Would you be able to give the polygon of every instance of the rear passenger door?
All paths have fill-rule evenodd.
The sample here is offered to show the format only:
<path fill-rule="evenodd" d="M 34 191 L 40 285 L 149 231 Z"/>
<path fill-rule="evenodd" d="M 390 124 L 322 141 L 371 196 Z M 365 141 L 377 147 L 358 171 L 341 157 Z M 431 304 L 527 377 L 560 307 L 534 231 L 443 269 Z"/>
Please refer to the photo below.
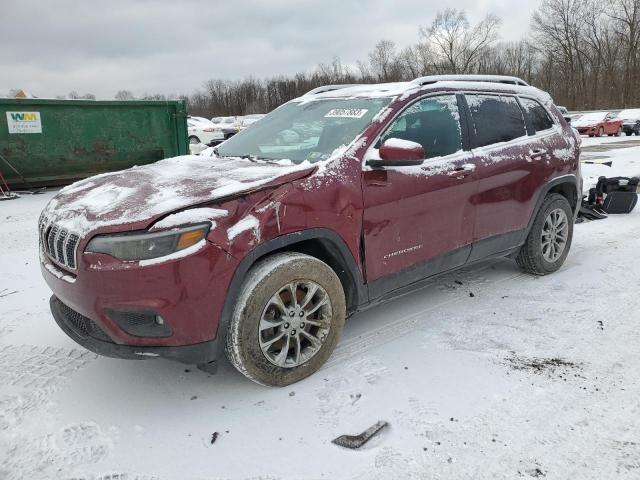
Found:
<path fill-rule="evenodd" d="M 473 235 L 474 245 L 469 261 L 506 251 L 519 244 L 530 217 L 532 202 L 545 175 L 540 167 L 545 161 L 546 152 L 534 134 L 517 96 L 503 94 L 475 94 L 467 93 L 465 97 L 468 109 L 472 145 L 478 188 L 474 201 L 476 208 L 476 216 Z"/>

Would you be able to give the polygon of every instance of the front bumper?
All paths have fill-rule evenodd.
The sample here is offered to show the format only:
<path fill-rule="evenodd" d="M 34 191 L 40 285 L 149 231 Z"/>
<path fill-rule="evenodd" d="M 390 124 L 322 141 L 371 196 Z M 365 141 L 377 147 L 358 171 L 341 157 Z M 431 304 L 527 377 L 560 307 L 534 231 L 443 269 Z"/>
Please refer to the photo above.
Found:
<path fill-rule="evenodd" d="M 65 305 L 97 325 L 109 341 L 115 344 L 136 347 L 179 347 L 204 343 L 215 340 L 228 286 L 238 261 L 208 241 L 202 249 L 190 255 L 161 263 L 143 266 L 138 262 L 123 262 L 103 254 L 83 253 L 78 256 L 78 268 L 75 274 L 55 268 L 41 251 L 41 271 L 53 294 Z M 143 329 L 133 328 L 138 313 L 150 312 L 161 318 L 165 328 L 156 329 L 155 334 Z M 125 325 L 114 312 L 129 314 L 131 322 Z"/>
<path fill-rule="evenodd" d="M 215 361 L 218 350 L 217 340 L 208 341 L 193 345 L 161 347 L 145 347 L 125 345 L 113 343 L 108 336 L 96 323 L 67 306 L 54 295 L 50 299 L 50 307 L 54 318 L 59 327 L 74 341 L 85 348 L 97 354 L 113 358 L 126 359 L 133 359 L 166 358 L 187 364 L 206 365 L 211 369 L 211 363 Z"/>

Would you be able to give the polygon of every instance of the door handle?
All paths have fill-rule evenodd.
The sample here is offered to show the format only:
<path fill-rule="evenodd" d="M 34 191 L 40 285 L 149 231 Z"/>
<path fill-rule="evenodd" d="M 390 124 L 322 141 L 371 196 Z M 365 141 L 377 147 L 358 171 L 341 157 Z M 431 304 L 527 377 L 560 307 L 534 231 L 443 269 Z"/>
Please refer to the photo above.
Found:
<path fill-rule="evenodd" d="M 452 172 L 448 172 L 448 176 L 453 177 L 459 180 L 461 180 L 472 174 L 475 168 L 475 165 L 465 165 L 460 167 L 456 167 Z"/>
<path fill-rule="evenodd" d="M 530 156 L 533 160 L 534 159 L 540 158 L 546 154 L 546 150 L 541 148 L 535 148 L 537 149 L 532 149 L 530 152 Z"/>

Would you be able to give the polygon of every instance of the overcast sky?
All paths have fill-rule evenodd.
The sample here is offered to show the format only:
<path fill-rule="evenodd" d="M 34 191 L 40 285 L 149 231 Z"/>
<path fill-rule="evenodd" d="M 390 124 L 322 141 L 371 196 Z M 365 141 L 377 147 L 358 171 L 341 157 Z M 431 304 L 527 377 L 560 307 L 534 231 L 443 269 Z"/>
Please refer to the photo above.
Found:
<path fill-rule="evenodd" d="M 2 0 L 0 7 L 0 95 L 13 88 L 24 88 L 40 98 L 63 95 L 75 90 L 82 94 L 90 92 L 101 98 L 111 98 L 120 89 L 130 90 L 139 95 L 146 93 L 190 93 L 200 88 L 205 80 L 212 78 L 239 79 L 250 75 L 264 77 L 310 70 L 320 62 L 329 63 L 335 54 L 347 65 L 366 58 L 379 39 L 393 40 L 400 48 L 418 41 L 418 27 L 430 24 L 438 11 L 451 6 L 466 10 L 472 22 L 491 12 L 502 18 L 502 40 L 516 40 L 527 32 L 531 15 L 540 0 L 360 0 L 328 0 L 309 2 L 298 0 L 231 0 L 223 1 L 177 0 L 132 1 Z"/>

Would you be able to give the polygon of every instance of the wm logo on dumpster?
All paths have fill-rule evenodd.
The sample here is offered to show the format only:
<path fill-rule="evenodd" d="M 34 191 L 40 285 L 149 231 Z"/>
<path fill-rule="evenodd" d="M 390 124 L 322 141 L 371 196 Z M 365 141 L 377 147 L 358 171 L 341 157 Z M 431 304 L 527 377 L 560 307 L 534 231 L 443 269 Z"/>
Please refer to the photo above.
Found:
<path fill-rule="evenodd" d="M 40 112 L 6 112 L 7 124 L 9 134 L 23 134 L 42 133 L 42 128 Z"/>
<path fill-rule="evenodd" d="M 38 116 L 37 112 L 9 112 L 13 121 L 37 121 L 38 117 Z"/>

